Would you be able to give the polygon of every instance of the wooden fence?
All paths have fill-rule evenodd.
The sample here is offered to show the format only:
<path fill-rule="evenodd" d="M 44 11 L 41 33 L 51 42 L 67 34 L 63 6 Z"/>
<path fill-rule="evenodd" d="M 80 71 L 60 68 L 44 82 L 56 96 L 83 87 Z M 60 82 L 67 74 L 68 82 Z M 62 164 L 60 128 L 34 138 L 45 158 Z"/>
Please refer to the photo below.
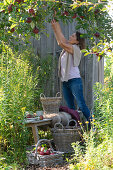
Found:
<path fill-rule="evenodd" d="M 82 59 L 80 65 L 80 71 L 83 83 L 83 91 L 87 106 L 88 104 L 89 109 L 91 109 L 93 104 L 93 84 L 94 86 L 95 82 L 99 82 L 103 83 L 104 81 L 104 59 L 103 59 L 99 62 L 98 63 L 96 55 L 93 55 L 93 57 L 87 56 L 82 56 Z M 40 40 L 37 40 L 33 38 L 31 39 L 32 43 L 32 45 L 35 49 L 36 54 L 40 55 L 42 59 L 44 57 L 45 57 L 49 54 L 53 56 L 53 63 L 54 63 L 56 58 L 58 62 L 58 57 L 61 51 L 61 49 L 57 44 L 53 31 L 51 27 L 51 24 L 47 23 L 46 24 L 46 29 L 47 27 L 46 33 L 49 34 L 49 37 L 45 36 L 47 35 L 42 34 Z M 57 93 L 55 92 L 61 91 L 61 87 L 58 79 L 57 70 L 57 66 L 55 66 L 55 70 L 53 67 L 53 74 L 51 78 L 50 83 L 52 82 L 53 83 L 52 88 L 52 92 L 53 96 Z M 73 23 L 65 24 L 60 23 L 61 25 L 61 27 L 65 37 L 68 39 L 69 35 L 70 35 L 76 31 L 75 28 L 76 24 L 74 21 Z M 47 87 L 45 91 L 45 93 L 48 97 L 50 95 L 50 91 L 49 86 L 48 84 Z M 78 30 L 81 32 L 83 32 L 83 30 Z M 65 103 L 63 99 L 63 104 L 65 104 Z"/>

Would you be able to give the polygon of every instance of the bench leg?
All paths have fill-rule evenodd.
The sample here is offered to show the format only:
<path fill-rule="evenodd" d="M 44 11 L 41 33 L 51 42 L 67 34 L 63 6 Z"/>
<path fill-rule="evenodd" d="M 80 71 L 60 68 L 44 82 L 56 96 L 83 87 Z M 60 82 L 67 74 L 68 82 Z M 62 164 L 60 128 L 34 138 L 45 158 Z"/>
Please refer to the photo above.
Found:
<path fill-rule="evenodd" d="M 36 145 L 39 139 L 38 130 L 38 129 L 36 125 L 34 125 L 33 127 L 32 125 L 32 130 L 34 138 L 35 143 Z"/>

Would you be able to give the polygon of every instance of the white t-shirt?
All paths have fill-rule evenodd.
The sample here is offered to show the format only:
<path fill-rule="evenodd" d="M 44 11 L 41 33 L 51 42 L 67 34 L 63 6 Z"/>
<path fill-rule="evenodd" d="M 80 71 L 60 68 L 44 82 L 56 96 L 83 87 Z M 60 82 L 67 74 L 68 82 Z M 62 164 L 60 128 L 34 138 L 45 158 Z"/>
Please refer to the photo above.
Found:
<path fill-rule="evenodd" d="M 80 78 L 80 72 L 78 67 L 74 67 L 74 64 L 73 57 L 71 54 L 70 58 L 71 56 L 70 69 L 68 73 L 68 80 L 74 78 Z M 66 64 L 66 53 L 64 53 L 61 57 L 61 82 L 65 74 Z"/>

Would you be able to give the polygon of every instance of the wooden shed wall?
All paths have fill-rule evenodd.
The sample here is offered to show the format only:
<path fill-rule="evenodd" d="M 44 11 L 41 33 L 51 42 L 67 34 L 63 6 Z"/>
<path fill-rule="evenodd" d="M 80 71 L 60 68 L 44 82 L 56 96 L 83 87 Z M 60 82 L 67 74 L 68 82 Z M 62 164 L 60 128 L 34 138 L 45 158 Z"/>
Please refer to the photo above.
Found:
<path fill-rule="evenodd" d="M 100 62 L 97 61 L 97 57 L 94 55 L 93 57 L 87 56 L 83 56 L 82 54 L 82 59 L 79 67 L 83 83 L 83 90 L 86 103 L 91 110 L 93 103 L 93 86 L 95 83 L 96 82 L 102 82 L 103 84 L 104 78 L 104 62 L 103 58 Z M 32 45 L 35 49 L 36 54 L 40 55 L 42 59 L 44 57 L 45 57 L 49 54 L 53 55 L 53 63 L 56 58 L 58 62 L 58 57 L 62 49 L 58 46 L 52 29 L 51 28 L 51 24 L 47 23 L 46 24 L 46 29 L 47 27 L 46 33 L 49 34 L 49 37 L 45 36 L 47 35 L 42 34 L 40 40 L 35 40 L 37 39 L 32 38 Z M 59 91 L 61 91 L 60 83 L 59 82 L 57 72 L 57 63 L 54 70 L 53 68 L 53 74 L 51 78 L 50 83 L 53 82 L 52 89 L 49 88 L 51 87 L 48 84 L 45 92 L 45 93 L 48 97 L 50 94 L 50 90 L 51 90 L 52 90 L 53 95 L 53 96 Z M 75 30 L 76 23 L 75 22 L 71 23 L 65 24 L 60 23 L 61 25 L 61 27 L 65 37 L 68 39 L 69 35 L 70 35 L 77 30 Z M 62 100 L 63 104 L 65 104 L 64 99 Z M 80 32 L 83 32 L 83 30 L 80 30 Z"/>

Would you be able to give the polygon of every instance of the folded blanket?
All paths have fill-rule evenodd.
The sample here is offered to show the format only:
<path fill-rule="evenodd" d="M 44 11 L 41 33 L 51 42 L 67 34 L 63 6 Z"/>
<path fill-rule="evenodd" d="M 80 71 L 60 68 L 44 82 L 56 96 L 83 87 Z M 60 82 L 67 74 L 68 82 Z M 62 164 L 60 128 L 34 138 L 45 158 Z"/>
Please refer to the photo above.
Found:
<path fill-rule="evenodd" d="M 79 112 L 76 110 L 71 109 L 66 106 L 60 106 L 59 110 L 61 113 L 61 111 L 69 113 L 72 117 L 73 119 L 77 121 L 77 125 L 79 126 L 80 119 Z"/>

